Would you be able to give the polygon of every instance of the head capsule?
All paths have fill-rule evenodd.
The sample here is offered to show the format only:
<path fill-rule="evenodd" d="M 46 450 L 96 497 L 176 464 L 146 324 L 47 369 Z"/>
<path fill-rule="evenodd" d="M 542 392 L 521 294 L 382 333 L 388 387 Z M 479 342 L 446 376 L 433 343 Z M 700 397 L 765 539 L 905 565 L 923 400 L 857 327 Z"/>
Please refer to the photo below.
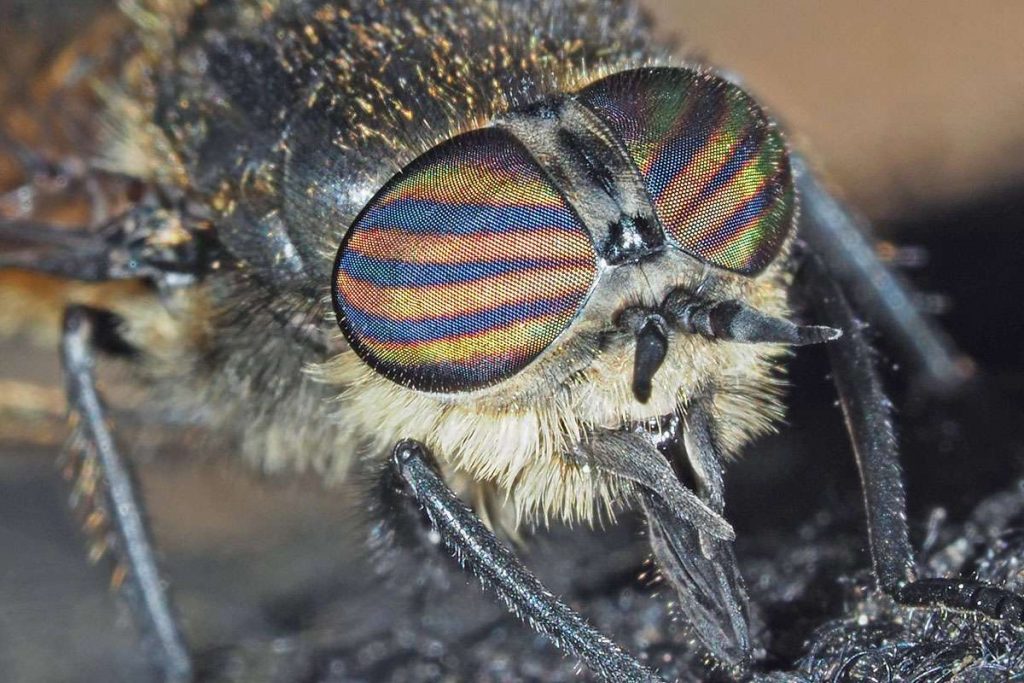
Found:
<path fill-rule="evenodd" d="M 360 357 L 383 376 L 417 390 L 432 392 L 471 391 L 499 383 L 523 371 L 568 331 L 611 271 L 671 249 L 687 253 L 701 262 L 750 277 L 760 272 L 776 257 L 792 229 L 795 201 L 787 153 L 780 136 L 758 107 L 737 87 L 711 75 L 681 68 L 646 68 L 617 73 L 597 81 L 573 95 L 560 95 L 496 118 L 494 126 L 459 135 L 425 152 L 390 180 L 364 208 L 342 240 L 333 272 L 333 300 L 341 330 Z"/>

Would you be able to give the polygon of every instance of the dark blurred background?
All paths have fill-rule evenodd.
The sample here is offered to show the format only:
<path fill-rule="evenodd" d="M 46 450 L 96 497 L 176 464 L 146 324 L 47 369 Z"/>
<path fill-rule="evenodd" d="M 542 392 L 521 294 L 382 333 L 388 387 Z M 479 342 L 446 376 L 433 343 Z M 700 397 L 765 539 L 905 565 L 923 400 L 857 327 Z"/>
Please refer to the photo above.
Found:
<path fill-rule="evenodd" d="M 872 219 L 878 235 L 891 245 L 918 248 L 924 263 L 906 272 L 977 369 L 976 381 L 959 396 L 939 398 L 918 391 L 893 351 L 880 344 L 899 414 L 915 539 L 921 543 L 927 519 L 940 507 L 953 524 L 988 495 L 1013 485 L 1024 461 L 1024 272 L 1024 4 L 1010 0 L 819 3 L 812 0 L 693 2 L 649 3 L 661 39 L 678 40 L 684 53 L 741 75 L 852 206 Z M 363 550 L 358 483 L 328 491 L 311 479 L 266 478 L 173 436 L 139 450 L 136 461 L 164 561 L 192 641 L 219 676 L 229 680 L 435 680 L 446 670 L 453 680 L 569 680 L 574 670 L 437 561 L 412 593 L 377 577 Z M 3 681 L 139 681 L 145 672 L 127 616 L 107 587 L 109 567 L 90 566 L 55 458 L 65 431 L 61 419 L 39 420 L 62 409 L 54 344 L 58 304 L 45 298 L 32 304 L 35 327 L 20 330 L 0 346 L 0 675 Z M 856 475 L 827 375 L 824 353 L 807 349 L 793 361 L 790 422 L 778 436 L 763 440 L 729 468 L 728 511 L 741 537 L 739 547 L 751 592 L 771 601 L 780 547 L 805 548 L 826 532 L 833 543 L 786 576 L 810 576 L 820 565 L 826 593 L 838 574 L 867 567 Z M 663 642 L 642 630 L 666 624 L 664 605 L 636 578 L 646 553 L 636 524 L 627 518 L 620 527 L 600 532 L 553 530 L 533 538 L 525 557 L 549 582 L 631 646 Z M 61 56 L 56 47 L 77 34 L 107 2 L 0 2 L 0 111 L 34 95 L 26 76 Z M 815 603 L 769 611 L 782 633 L 776 655 L 783 662 L 795 660 L 812 625 L 837 612 L 834 596 L 820 595 Z M 0 280 L 0 326 L 21 304 L 8 296 L 25 282 Z M 0 165 L 0 192 L 14 183 L 9 161 Z M 152 433 L 127 424 L 121 437 L 147 439 Z"/>

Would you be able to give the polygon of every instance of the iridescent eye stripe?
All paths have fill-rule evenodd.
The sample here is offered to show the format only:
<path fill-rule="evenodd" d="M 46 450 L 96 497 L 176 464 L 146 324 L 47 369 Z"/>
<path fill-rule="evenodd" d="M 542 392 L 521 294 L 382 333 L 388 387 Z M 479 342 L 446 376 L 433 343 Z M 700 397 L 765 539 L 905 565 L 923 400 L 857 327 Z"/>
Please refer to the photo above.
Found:
<path fill-rule="evenodd" d="M 433 373 L 461 375 L 462 369 L 467 364 L 490 364 L 493 357 L 498 354 L 506 355 L 513 366 L 525 366 L 536 356 L 528 349 L 509 352 L 507 348 L 507 338 L 510 333 L 508 328 L 499 327 L 484 332 L 465 334 L 456 338 L 419 342 L 388 342 L 381 345 L 385 351 L 397 354 L 417 354 L 422 367 Z M 541 337 L 559 334 L 565 325 L 555 317 L 547 319 L 538 319 L 514 325 L 523 329 L 514 332 Z"/>
<path fill-rule="evenodd" d="M 496 306 L 480 311 L 461 312 L 455 315 L 443 315 L 423 316 L 415 313 L 406 320 L 399 320 L 391 316 L 382 316 L 356 309 L 352 309 L 349 320 L 356 326 L 371 326 L 380 331 L 387 341 L 375 342 L 375 348 L 414 348 L 425 349 L 433 342 L 454 340 L 474 335 L 485 335 L 503 329 L 507 333 L 534 321 L 541 321 L 552 316 L 545 311 L 552 308 L 557 309 L 565 305 L 570 297 L 558 298 Z M 452 334 L 452 324 L 458 325 L 458 334 Z"/>
<path fill-rule="evenodd" d="M 660 220 L 670 238 L 684 250 L 714 265 L 749 275 L 760 272 L 773 260 L 792 228 L 795 200 L 786 149 L 779 135 L 749 97 L 736 87 L 713 76 L 683 69 L 657 68 L 624 72 L 607 77 L 585 88 L 578 96 L 620 138 L 638 170 Z"/>
<path fill-rule="evenodd" d="M 444 296 L 468 302 L 461 314 L 481 313 L 498 306 L 506 306 L 529 300 L 533 293 L 534 284 L 517 272 L 506 275 L 473 279 L 459 283 L 418 286 L 382 286 L 369 281 L 356 279 L 342 273 L 338 276 L 339 288 L 346 290 L 358 288 L 364 289 L 367 299 L 376 303 L 362 312 L 401 323 L 413 320 L 430 320 L 437 317 L 434 311 L 423 311 L 417 300 L 427 296 Z M 577 296 L 580 288 L 569 279 L 586 277 L 589 271 L 580 269 L 561 282 L 549 293 L 553 299 Z M 563 273 L 551 273 L 558 276 Z"/>
<path fill-rule="evenodd" d="M 596 278 L 596 258 L 588 233 L 564 198 L 518 141 L 502 130 L 485 129 L 454 138 L 424 154 L 389 182 L 366 207 L 342 242 L 335 273 L 335 303 L 343 331 L 354 349 L 372 366 L 390 378 L 419 389 L 434 391 L 469 390 L 499 381 L 527 365 L 571 323 Z"/>

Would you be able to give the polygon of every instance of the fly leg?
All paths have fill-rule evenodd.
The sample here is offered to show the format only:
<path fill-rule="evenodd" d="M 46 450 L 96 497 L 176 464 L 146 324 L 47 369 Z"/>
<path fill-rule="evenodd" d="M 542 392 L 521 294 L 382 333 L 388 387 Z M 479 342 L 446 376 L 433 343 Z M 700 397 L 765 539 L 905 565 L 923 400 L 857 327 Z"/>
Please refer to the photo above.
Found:
<path fill-rule="evenodd" d="M 98 349 L 124 353 L 128 347 L 116 334 L 116 319 L 109 314 L 80 306 L 70 306 L 65 312 L 61 345 L 61 355 L 70 410 L 77 427 L 71 442 L 72 455 L 77 455 L 78 484 L 74 493 L 79 505 L 86 506 L 86 528 L 99 538 L 93 552 L 111 549 L 118 563 L 113 582 L 122 585 L 143 637 L 165 682 L 181 683 L 192 680 L 192 662 L 159 573 L 141 499 L 128 465 L 117 449 L 102 400 L 95 386 L 94 367 Z"/>
<path fill-rule="evenodd" d="M 72 501 L 84 513 L 85 527 L 94 540 L 90 553 L 96 559 L 111 550 L 117 562 L 111 583 L 123 587 L 144 640 L 164 681 L 177 683 L 192 680 L 192 663 L 160 579 L 142 507 L 131 472 L 116 448 L 92 371 L 98 351 L 129 355 L 135 352 L 117 333 L 117 318 L 109 313 L 80 306 L 69 306 L 65 312 L 60 348 L 69 407 L 75 429 L 69 442 L 69 472 L 76 480 Z M 156 206 L 139 205 L 99 225 L 76 228 L 58 226 L 23 218 L 17 210 L 0 219 L 0 270 L 12 268 L 82 281 L 97 282 L 126 279 L 147 279 L 162 288 L 186 285 L 201 275 L 205 249 L 194 232 L 184 228 L 177 212 Z M 106 207 L 93 205 L 95 219 L 106 213 Z M 27 159 L 28 168 L 38 160 Z"/>
<path fill-rule="evenodd" d="M 54 161 L 12 137 L 0 127 L 0 153 L 15 161 L 27 178 L 23 184 L 0 194 L 0 217 L 11 219 L 21 219 L 36 215 L 37 211 L 51 198 L 84 195 L 88 200 L 90 219 L 93 225 L 101 224 L 109 218 L 109 204 L 101 186 L 101 178 L 109 173 L 91 166 L 84 159 L 74 156 L 67 157 Z"/>
<path fill-rule="evenodd" d="M 31 182 L 0 196 L 0 269 L 19 269 L 78 281 L 95 282 L 124 279 L 149 279 L 162 288 L 189 285 L 203 273 L 209 241 L 204 238 L 203 223 L 188 216 L 184 204 L 161 196 L 154 190 L 117 215 L 110 215 L 110 208 L 99 185 L 103 171 L 89 168 L 78 159 L 55 165 L 6 137 L 0 129 L 0 149 L 7 146 L 33 178 Z M 86 225 L 58 225 L 34 219 L 36 198 L 41 188 L 52 187 L 52 194 L 69 194 L 71 184 L 81 185 L 90 197 L 91 219 Z M 129 178 L 117 176 L 119 182 L 129 182 Z"/>
<path fill-rule="evenodd" d="M 941 390 L 951 390 L 962 384 L 968 377 L 965 367 L 949 339 L 919 310 L 906 283 L 880 260 L 873 249 L 867 227 L 821 186 L 800 156 L 793 156 L 792 163 L 801 198 L 801 216 L 800 235 L 813 253 L 822 260 L 830 275 L 862 311 L 894 339 L 929 386 Z"/>
<path fill-rule="evenodd" d="M 81 281 L 98 282 L 111 279 L 109 257 L 112 247 L 104 236 L 85 229 L 65 228 L 28 220 L 0 220 L 0 243 L 5 247 L 0 253 L 0 269 L 18 269 Z"/>
<path fill-rule="evenodd" d="M 938 606 L 975 611 L 990 617 L 1024 623 L 1024 598 L 1009 591 L 972 580 L 939 578 L 917 579 L 906 517 L 906 505 L 890 403 L 884 392 L 872 350 L 850 305 L 824 265 L 812 257 L 806 263 L 810 297 L 824 321 L 845 331 L 843 337 L 828 346 L 835 382 L 859 469 L 867 514 L 869 541 L 875 574 L 881 588 L 899 602 L 912 606 Z"/>
<path fill-rule="evenodd" d="M 180 286 L 190 284 L 203 272 L 207 247 L 198 233 L 184 227 L 180 216 L 174 211 L 139 204 L 95 229 L 63 227 L 29 220 L 0 220 L 0 269 L 10 268 L 36 272 L 79 281 L 96 282 L 125 279 L 149 279 L 161 286 Z"/>
<path fill-rule="evenodd" d="M 424 446 L 406 439 L 396 446 L 391 457 L 391 466 L 423 511 L 446 548 L 458 561 L 463 568 L 473 574 L 485 588 L 495 593 L 510 611 L 536 631 L 550 638 L 555 645 L 567 653 L 577 657 L 601 679 L 609 682 L 635 683 L 661 680 L 655 673 L 587 623 L 584 618 L 552 594 L 446 485 L 433 467 L 432 458 Z"/>

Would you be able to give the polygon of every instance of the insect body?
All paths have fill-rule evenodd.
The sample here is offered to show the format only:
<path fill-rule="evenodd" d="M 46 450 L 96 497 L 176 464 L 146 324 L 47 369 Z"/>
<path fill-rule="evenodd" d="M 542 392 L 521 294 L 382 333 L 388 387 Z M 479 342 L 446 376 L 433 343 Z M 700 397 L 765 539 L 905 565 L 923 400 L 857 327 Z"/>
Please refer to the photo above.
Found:
<path fill-rule="evenodd" d="M 633 505 L 644 509 L 655 557 L 700 641 L 721 661 L 741 672 L 751 661 L 747 601 L 732 551 L 733 530 L 725 519 L 721 462 L 781 417 L 779 361 L 789 346 L 830 341 L 868 496 L 876 570 L 883 588 L 910 602 L 955 601 L 948 586 L 915 583 L 887 405 L 840 285 L 882 271 L 864 241 L 788 150 L 777 128 L 740 88 L 708 71 L 683 65 L 654 50 L 633 7 L 601 2 L 531 3 L 237 2 L 127 6 L 137 50 L 104 88 L 106 132 L 88 158 L 95 171 L 130 178 L 147 189 L 128 211 L 69 241 L 66 231 L 38 226 L 36 248 L 0 262 L 77 279 L 144 278 L 152 287 L 101 312 L 74 306 L 66 317 L 63 349 L 70 397 L 94 456 L 112 474 L 124 464 L 105 423 L 91 374 L 91 354 L 98 349 L 126 353 L 157 401 L 240 439 L 243 454 L 267 469 L 315 469 L 331 480 L 344 476 L 360 451 L 385 456 L 450 551 L 518 614 L 608 680 L 648 680 L 657 676 L 550 595 L 448 489 L 505 497 L 513 521 L 586 520 Z M 188 679 L 192 663 L 160 583 L 128 479 L 111 475 L 104 502 L 166 678 Z M 807 290 L 832 327 L 797 325 L 786 319 L 798 255 L 817 284 Z M 817 256 L 795 253 L 798 185 L 803 190 L 811 225 L 803 238 Z M 887 296 L 878 316 L 905 328 L 922 322 Z M 4 230 L 32 243 L 26 225 L 7 220 Z M 1019 599 L 1001 594 L 997 615 L 1010 612 Z M 883 275 L 866 278 L 868 295 L 887 284 Z M 680 482 L 676 469 L 692 473 L 696 491 Z M 839 268 L 848 252 L 861 258 L 854 269 Z"/>

